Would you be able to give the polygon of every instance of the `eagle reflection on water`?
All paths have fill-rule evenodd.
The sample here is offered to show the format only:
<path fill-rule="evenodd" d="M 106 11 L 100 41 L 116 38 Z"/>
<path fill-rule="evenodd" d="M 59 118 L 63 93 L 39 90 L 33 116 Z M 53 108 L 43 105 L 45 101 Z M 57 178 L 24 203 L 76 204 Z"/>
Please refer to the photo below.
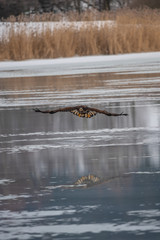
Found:
<path fill-rule="evenodd" d="M 128 177 L 129 175 L 124 174 L 111 177 L 103 177 L 101 178 L 92 174 L 88 174 L 90 175 L 80 177 L 79 179 L 72 184 L 56 185 L 52 186 L 48 186 L 47 189 L 54 189 L 58 188 L 71 189 L 76 189 L 87 188 L 94 187 L 96 185 L 106 183 L 112 181 L 116 179 L 125 178 L 123 177 Z"/>

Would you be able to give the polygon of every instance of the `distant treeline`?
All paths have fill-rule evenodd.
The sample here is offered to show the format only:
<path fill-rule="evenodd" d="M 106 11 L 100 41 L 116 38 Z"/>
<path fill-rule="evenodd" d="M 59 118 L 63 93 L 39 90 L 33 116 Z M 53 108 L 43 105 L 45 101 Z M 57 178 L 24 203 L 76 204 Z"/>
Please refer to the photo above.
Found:
<path fill-rule="evenodd" d="M 0 0 L 0 19 L 4 19 L 12 15 L 17 16 L 23 13 L 27 15 L 35 13 L 40 13 L 49 12 L 58 13 L 62 12 L 64 13 L 70 11 L 76 11 L 80 13 L 86 10 L 97 9 L 95 10 L 101 11 L 110 10 L 120 8 L 142 8 L 146 7 L 153 8 L 160 8 L 160 1 L 158 0 L 66 0 L 33 0 L 35 1 L 29 0 Z"/>

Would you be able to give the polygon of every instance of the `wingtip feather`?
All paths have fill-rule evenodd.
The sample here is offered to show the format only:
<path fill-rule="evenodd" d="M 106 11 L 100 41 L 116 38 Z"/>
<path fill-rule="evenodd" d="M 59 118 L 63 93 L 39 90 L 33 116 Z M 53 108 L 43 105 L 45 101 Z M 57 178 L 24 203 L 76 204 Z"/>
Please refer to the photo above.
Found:
<path fill-rule="evenodd" d="M 32 109 L 36 112 L 40 112 L 41 111 L 37 108 Z"/>
<path fill-rule="evenodd" d="M 127 113 L 123 113 L 123 112 L 119 115 L 128 116 L 128 114 Z"/>

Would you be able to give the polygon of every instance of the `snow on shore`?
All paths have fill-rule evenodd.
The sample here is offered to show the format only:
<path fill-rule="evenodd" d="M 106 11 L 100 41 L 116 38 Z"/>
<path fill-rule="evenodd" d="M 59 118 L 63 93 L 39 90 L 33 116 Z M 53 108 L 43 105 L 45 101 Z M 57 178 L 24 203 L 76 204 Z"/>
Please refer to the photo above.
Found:
<path fill-rule="evenodd" d="M 131 74 L 136 73 L 160 73 L 160 52 L 152 52 L 148 53 L 143 53 L 129 54 L 117 55 L 95 56 L 78 57 L 66 58 L 50 59 L 36 60 L 14 61 L 0 61 L 0 78 L 26 77 L 41 76 L 50 76 L 65 75 L 86 74 L 93 73 L 114 72 Z"/>
<path fill-rule="evenodd" d="M 29 34 L 30 33 L 35 34 L 33 33 L 38 33 L 38 34 L 48 29 L 52 31 L 53 31 L 56 29 L 65 29 L 74 28 L 79 29 L 82 27 L 92 27 L 96 26 L 101 27 L 107 24 L 107 26 L 112 26 L 114 23 L 114 21 L 87 21 L 71 22 L 62 21 L 58 22 L 12 22 L 0 22 L 0 40 L 5 38 L 7 40 L 8 37 L 11 30 L 14 30 L 15 33 L 20 33 L 18 32 L 24 31 L 28 33 Z"/>

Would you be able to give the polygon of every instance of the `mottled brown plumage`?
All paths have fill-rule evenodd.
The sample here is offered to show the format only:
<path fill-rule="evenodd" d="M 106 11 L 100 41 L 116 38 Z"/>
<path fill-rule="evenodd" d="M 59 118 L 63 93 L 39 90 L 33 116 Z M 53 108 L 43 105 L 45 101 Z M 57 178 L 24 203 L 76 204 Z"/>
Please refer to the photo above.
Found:
<path fill-rule="evenodd" d="M 102 114 L 109 116 L 127 116 L 128 114 L 123 113 L 123 112 L 119 114 L 117 113 L 111 113 L 105 110 L 101 110 L 96 108 L 89 107 L 85 105 L 79 105 L 77 106 L 69 107 L 54 109 L 56 110 L 46 110 L 44 111 L 37 108 L 34 109 L 35 112 L 47 113 L 52 114 L 59 112 L 71 112 L 73 114 L 79 116 L 77 117 L 90 118 L 96 115 L 97 113 Z"/>

